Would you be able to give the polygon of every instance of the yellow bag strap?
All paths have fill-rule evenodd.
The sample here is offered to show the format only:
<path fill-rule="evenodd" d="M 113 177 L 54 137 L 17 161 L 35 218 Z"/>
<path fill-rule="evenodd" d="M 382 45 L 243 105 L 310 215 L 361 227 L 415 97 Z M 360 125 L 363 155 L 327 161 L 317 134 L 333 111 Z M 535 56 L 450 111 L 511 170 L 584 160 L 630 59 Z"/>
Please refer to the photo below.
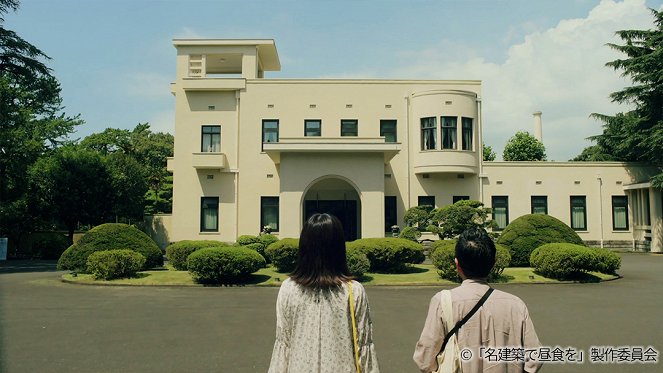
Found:
<path fill-rule="evenodd" d="M 354 347 L 354 353 L 356 369 L 357 373 L 361 373 L 359 355 L 358 339 L 357 334 L 357 329 L 354 308 L 354 300 L 352 288 L 352 281 L 348 282 L 349 292 L 349 301 L 350 311 L 352 323 L 353 341 Z"/>

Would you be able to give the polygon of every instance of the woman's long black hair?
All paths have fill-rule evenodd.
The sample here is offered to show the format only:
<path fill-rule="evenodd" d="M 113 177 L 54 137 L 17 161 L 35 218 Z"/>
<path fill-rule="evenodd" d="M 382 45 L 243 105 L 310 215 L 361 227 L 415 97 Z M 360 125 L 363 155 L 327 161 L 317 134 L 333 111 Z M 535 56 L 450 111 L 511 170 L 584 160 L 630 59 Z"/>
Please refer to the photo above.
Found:
<path fill-rule="evenodd" d="M 328 288 L 341 285 L 351 279 L 346 259 L 346 251 L 343 227 L 339 220 L 332 215 L 324 213 L 312 215 L 305 224 L 300 235 L 298 261 L 295 269 L 290 275 L 291 279 L 301 285 L 311 288 Z"/>

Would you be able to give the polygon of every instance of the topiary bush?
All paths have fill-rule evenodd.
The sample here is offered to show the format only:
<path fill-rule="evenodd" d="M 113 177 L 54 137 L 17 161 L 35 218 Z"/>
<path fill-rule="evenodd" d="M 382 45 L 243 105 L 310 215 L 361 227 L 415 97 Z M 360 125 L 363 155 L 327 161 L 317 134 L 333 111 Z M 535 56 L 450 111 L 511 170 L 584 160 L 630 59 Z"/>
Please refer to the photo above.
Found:
<path fill-rule="evenodd" d="M 431 259 L 434 265 L 438 270 L 440 277 L 452 281 L 459 282 L 462 280 L 458 275 L 454 261 L 455 257 L 455 250 L 456 240 L 437 240 L 432 245 L 432 250 Z M 508 248 L 496 243 L 496 261 L 494 266 L 488 276 L 488 281 L 495 281 L 502 275 L 504 268 L 508 267 L 511 257 Z"/>
<path fill-rule="evenodd" d="M 166 257 L 169 263 L 177 270 L 187 270 L 187 259 L 190 254 L 200 249 L 210 247 L 224 247 L 229 245 L 225 242 L 208 240 L 184 240 L 173 243 L 166 247 Z"/>
<path fill-rule="evenodd" d="M 351 275 L 358 279 L 362 277 L 370 268 L 370 261 L 364 253 L 358 249 L 346 249 L 346 255 L 348 268 Z"/>
<path fill-rule="evenodd" d="M 511 251 L 511 267 L 525 267 L 529 266 L 530 260 L 530 256 L 534 249 L 544 244 L 551 243 L 570 243 L 578 245 L 584 245 L 583 241 L 574 230 L 561 221 L 551 216 L 542 214 L 532 214 L 519 217 L 509 224 L 504 230 L 498 239 L 497 243 L 506 246 Z"/>
<path fill-rule="evenodd" d="M 299 239 L 285 238 L 271 244 L 265 249 L 265 253 L 276 268 L 278 272 L 286 273 L 294 270 L 297 262 L 299 247 Z"/>
<path fill-rule="evenodd" d="M 418 242 L 418 240 L 421 236 L 421 233 L 417 228 L 413 227 L 405 227 L 400 233 L 398 237 L 399 238 L 406 239 L 414 242 Z"/>
<path fill-rule="evenodd" d="M 110 223 L 97 226 L 88 231 L 78 242 L 64 251 L 58 262 L 58 269 L 65 270 L 73 270 L 81 272 L 85 272 L 87 268 L 87 259 L 93 252 L 119 249 L 128 249 L 133 250 L 143 255 L 146 259 L 142 269 L 154 268 L 163 265 L 163 254 L 155 242 L 143 232 L 132 226 L 125 224 Z"/>
<path fill-rule="evenodd" d="M 196 282 L 210 284 L 217 284 L 240 283 L 247 281 L 250 274 L 265 266 L 265 260 L 258 252 L 241 247 L 213 247 L 198 250 L 189 255 L 187 262 L 187 267 L 192 277 Z"/>
<path fill-rule="evenodd" d="M 595 271 L 598 267 L 598 257 L 594 249 L 584 246 L 566 243 L 548 243 L 540 246 L 532 252 L 530 261 L 532 266 L 536 272 L 546 277 L 562 280 L 574 278 L 581 274 L 591 271 Z"/>
<path fill-rule="evenodd" d="M 406 269 L 408 264 L 415 264 L 423 262 L 425 258 L 422 245 L 406 239 L 398 238 L 366 238 L 350 242 L 346 245 L 348 249 L 356 249 L 360 250 L 366 255 L 370 262 L 370 270 L 376 272 L 397 273 L 402 272 Z"/>
<path fill-rule="evenodd" d="M 116 250 L 98 251 L 90 254 L 87 260 L 87 272 L 93 275 L 95 279 L 111 280 L 121 278 L 135 277 L 138 271 L 144 266 L 146 259 L 143 255 L 133 250 L 125 249 L 114 249 Z"/>
<path fill-rule="evenodd" d="M 262 234 L 258 236 L 260 240 L 265 246 L 266 247 L 273 243 L 280 241 L 278 240 L 280 239 L 276 236 L 271 234 Z"/>
<path fill-rule="evenodd" d="M 620 256 L 616 253 L 604 248 L 593 248 L 595 254 L 597 258 L 597 266 L 595 270 L 602 273 L 609 274 L 616 274 L 616 271 L 620 268 L 621 264 L 621 260 Z"/>
<path fill-rule="evenodd" d="M 251 244 L 257 243 L 261 243 L 261 239 L 257 236 L 249 235 L 242 235 L 237 238 L 236 242 L 238 246 L 245 246 Z"/>

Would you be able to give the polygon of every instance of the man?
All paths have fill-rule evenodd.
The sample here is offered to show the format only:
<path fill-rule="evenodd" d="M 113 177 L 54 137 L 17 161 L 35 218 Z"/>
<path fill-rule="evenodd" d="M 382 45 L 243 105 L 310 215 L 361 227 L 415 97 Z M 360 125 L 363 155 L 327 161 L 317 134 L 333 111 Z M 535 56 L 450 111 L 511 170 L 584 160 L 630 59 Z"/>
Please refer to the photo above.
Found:
<path fill-rule="evenodd" d="M 463 372 L 488 372 L 492 373 L 535 372 L 539 370 L 542 364 L 536 361 L 538 350 L 540 344 L 526 306 L 522 300 L 515 296 L 495 289 L 479 309 L 457 332 L 458 345 L 461 355 Z M 438 368 L 437 358 L 446 335 L 461 320 L 469 313 L 488 290 L 487 277 L 495 263 L 496 249 L 492 240 L 483 229 L 473 228 L 461 233 L 455 248 L 455 261 L 457 272 L 463 281 L 461 285 L 451 290 L 453 325 L 447 325 L 439 292 L 432 298 L 424 327 L 414 353 L 413 359 L 422 372 L 432 372 Z"/>

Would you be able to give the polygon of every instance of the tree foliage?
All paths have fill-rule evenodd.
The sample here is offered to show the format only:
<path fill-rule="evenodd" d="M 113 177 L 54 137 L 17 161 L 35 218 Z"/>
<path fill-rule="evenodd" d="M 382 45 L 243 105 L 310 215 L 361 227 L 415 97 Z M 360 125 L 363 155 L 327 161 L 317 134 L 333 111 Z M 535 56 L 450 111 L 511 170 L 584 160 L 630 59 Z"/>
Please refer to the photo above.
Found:
<path fill-rule="evenodd" d="M 663 12 L 652 9 L 655 28 L 647 30 L 622 30 L 615 33 L 622 39 L 623 44 L 606 44 L 611 48 L 624 54 L 625 58 L 607 62 L 606 66 L 622 72 L 622 76 L 630 78 L 634 84 L 610 95 L 613 102 L 634 104 L 636 109 L 612 115 L 593 113 L 593 117 L 603 122 L 603 133 L 590 138 L 619 160 L 648 162 L 659 166 L 663 165 Z M 653 177 L 652 182 L 659 187 L 663 187 L 663 173 Z"/>
<path fill-rule="evenodd" d="M 599 145 L 594 145 L 584 148 L 583 151 L 579 155 L 569 161 L 590 161 L 594 162 L 615 161 L 617 160 L 610 152 Z"/>
<path fill-rule="evenodd" d="M 496 158 L 496 154 L 494 150 L 493 150 L 491 146 L 487 146 L 484 142 L 483 147 L 483 161 L 494 161 Z"/>
<path fill-rule="evenodd" d="M 492 220 L 490 219 L 491 209 L 483 207 L 483 203 L 475 200 L 462 200 L 451 205 L 433 210 L 430 215 L 430 221 L 433 226 L 429 229 L 438 235 L 440 239 L 452 238 L 457 236 L 467 229 L 474 227 L 487 228 L 492 226 Z"/>
<path fill-rule="evenodd" d="M 503 151 L 503 161 L 545 161 L 546 159 L 545 146 L 532 135 L 525 131 L 518 131 L 515 135 L 508 140 Z"/>

